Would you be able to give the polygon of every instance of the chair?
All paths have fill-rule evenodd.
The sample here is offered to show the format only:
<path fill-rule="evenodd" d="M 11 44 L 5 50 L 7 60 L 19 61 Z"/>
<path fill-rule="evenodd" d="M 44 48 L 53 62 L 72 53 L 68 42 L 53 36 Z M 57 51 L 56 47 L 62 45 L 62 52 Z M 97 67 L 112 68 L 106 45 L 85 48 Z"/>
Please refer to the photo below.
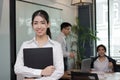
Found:
<path fill-rule="evenodd" d="M 95 73 L 82 72 L 71 72 L 71 80 L 99 80 L 98 77 L 99 76 Z"/>
<path fill-rule="evenodd" d="M 81 63 L 81 72 L 89 72 L 90 71 L 91 59 L 92 58 L 86 58 L 88 59 L 83 59 Z"/>

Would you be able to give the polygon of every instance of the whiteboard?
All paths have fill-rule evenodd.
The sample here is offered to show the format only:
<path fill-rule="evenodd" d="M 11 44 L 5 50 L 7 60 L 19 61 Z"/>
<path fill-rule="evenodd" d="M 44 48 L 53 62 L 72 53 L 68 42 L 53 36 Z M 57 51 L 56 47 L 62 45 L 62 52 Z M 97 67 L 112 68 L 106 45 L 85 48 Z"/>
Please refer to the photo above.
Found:
<path fill-rule="evenodd" d="M 20 1 L 16 1 L 16 45 L 17 53 L 20 47 L 23 42 L 24 41 L 32 39 L 34 36 L 34 32 L 31 25 L 31 17 L 34 11 L 41 9 L 44 10 L 49 14 L 51 26 L 50 27 L 51 32 L 52 36 L 52 39 L 55 39 L 56 37 L 60 32 L 60 25 L 62 22 L 62 18 L 61 13 L 62 15 L 62 9 L 53 8 L 53 7 L 46 6 L 39 4 L 40 5 L 31 3 Z"/>

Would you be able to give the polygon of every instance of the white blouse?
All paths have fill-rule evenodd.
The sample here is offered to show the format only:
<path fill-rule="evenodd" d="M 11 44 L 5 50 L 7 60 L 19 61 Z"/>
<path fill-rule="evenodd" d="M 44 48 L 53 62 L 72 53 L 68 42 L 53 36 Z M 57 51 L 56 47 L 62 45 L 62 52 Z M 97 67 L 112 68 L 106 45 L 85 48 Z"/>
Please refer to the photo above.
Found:
<path fill-rule="evenodd" d="M 105 60 L 101 62 L 98 58 L 94 63 L 94 69 L 98 71 L 104 72 L 108 72 L 113 70 L 109 69 L 108 64 L 109 66 L 109 62 L 107 58 L 105 58 Z"/>
<path fill-rule="evenodd" d="M 41 77 L 41 73 L 42 69 L 35 69 L 25 66 L 24 67 L 23 56 L 23 49 L 26 48 L 39 48 L 39 46 L 36 40 L 35 39 L 34 37 L 33 39 L 29 41 L 25 41 L 22 45 L 18 53 L 16 62 L 14 68 L 14 70 L 17 75 L 21 75 L 23 77 L 36 77 L 38 78 L 34 80 L 57 80 L 61 78 L 64 73 L 64 69 L 63 58 L 63 54 L 61 46 L 58 42 L 54 41 L 49 38 L 48 41 L 43 47 L 52 47 L 53 49 L 53 66 L 55 67 L 55 71 L 53 72 L 51 76 L 43 77 Z"/>

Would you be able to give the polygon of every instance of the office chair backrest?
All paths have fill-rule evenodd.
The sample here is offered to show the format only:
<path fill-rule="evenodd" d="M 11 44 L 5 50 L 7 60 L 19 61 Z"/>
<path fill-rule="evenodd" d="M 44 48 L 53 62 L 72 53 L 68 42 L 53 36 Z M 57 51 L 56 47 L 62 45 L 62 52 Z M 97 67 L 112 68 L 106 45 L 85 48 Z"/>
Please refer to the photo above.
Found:
<path fill-rule="evenodd" d="M 83 59 L 81 65 L 81 70 L 79 71 L 84 72 L 89 72 L 90 71 L 91 59 L 92 58 L 86 58 L 88 59 Z"/>
<path fill-rule="evenodd" d="M 71 72 L 71 80 L 99 80 L 98 77 L 99 76 L 95 73 L 82 72 Z"/>

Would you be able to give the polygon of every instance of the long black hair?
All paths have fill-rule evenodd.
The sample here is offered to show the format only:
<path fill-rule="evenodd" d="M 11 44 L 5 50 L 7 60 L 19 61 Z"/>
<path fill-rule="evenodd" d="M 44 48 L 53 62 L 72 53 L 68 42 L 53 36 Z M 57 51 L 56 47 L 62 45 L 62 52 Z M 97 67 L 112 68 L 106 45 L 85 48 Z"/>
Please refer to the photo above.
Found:
<path fill-rule="evenodd" d="M 32 23 L 33 25 L 33 21 L 36 16 L 40 16 L 46 20 L 48 24 L 49 22 L 49 16 L 47 12 L 43 10 L 38 10 L 34 12 L 32 16 Z M 47 32 L 46 32 L 49 37 L 51 38 L 51 33 L 50 28 L 47 28 Z"/>
<path fill-rule="evenodd" d="M 106 48 L 103 44 L 99 44 L 101 45 L 98 45 L 96 49 L 98 53 L 99 48 L 101 47 L 105 48 L 104 49 L 106 53 Z"/>

